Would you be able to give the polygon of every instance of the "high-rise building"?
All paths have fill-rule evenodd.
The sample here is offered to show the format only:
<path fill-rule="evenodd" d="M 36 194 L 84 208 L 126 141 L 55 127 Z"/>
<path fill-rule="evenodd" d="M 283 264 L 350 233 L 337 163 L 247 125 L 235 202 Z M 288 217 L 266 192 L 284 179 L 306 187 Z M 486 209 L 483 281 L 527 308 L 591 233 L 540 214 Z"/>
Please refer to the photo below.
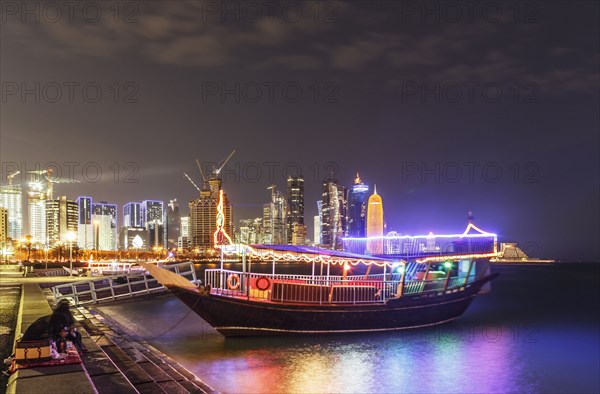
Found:
<path fill-rule="evenodd" d="M 48 191 L 44 183 L 37 181 L 33 181 L 29 183 L 29 189 L 27 198 L 28 206 L 28 223 L 29 225 L 28 234 L 32 236 L 32 243 L 44 245 L 48 244 L 46 229 L 46 201 L 48 197 Z"/>
<path fill-rule="evenodd" d="M 166 240 L 165 244 L 167 249 L 172 249 L 178 247 L 178 240 L 181 234 L 181 217 L 179 211 L 179 205 L 176 199 L 169 201 L 166 212 L 166 227 L 165 236 Z"/>
<path fill-rule="evenodd" d="M 146 224 L 152 221 L 159 221 L 162 225 L 163 221 L 163 202 L 156 200 L 146 200 L 141 202 L 141 227 L 147 227 Z"/>
<path fill-rule="evenodd" d="M 313 239 L 314 245 L 318 246 L 319 245 L 321 244 L 321 224 L 320 215 L 315 215 L 313 219 L 313 226 L 314 224 L 313 233 Z"/>
<path fill-rule="evenodd" d="M 67 199 L 65 195 L 58 198 L 50 200 L 46 200 L 46 230 L 48 243 L 47 244 L 50 248 L 58 242 L 70 242 L 68 234 L 71 233 L 76 237 L 78 232 L 78 203 Z"/>
<path fill-rule="evenodd" d="M 78 208 L 78 217 L 77 236 L 78 244 L 81 249 L 89 250 L 94 249 L 95 246 L 93 234 L 92 215 L 92 197 L 79 196 L 76 201 Z"/>
<path fill-rule="evenodd" d="M 286 225 L 286 215 L 287 201 L 283 194 L 276 190 L 275 185 L 268 187 L 271 191 L 271 201 L 263 205 L 263 215 L 264 243 L 271 244 L 287 244 Z"/>
<path fill-rule="evenodd" d="M 94 230 L 94 249 L 101 250 L 117 250 L 117 206 L 106 202 L 92 203 L 92 222 Z"/>
<path fill-rule="evenodd" d="M 348 189 L 348 194 L 347 198 L 348 206 L 347 211 L 346 236 L 351 237 L 365 237 L 366 231 L 367 198 L 367 194 L 369 190 L 369 186 L 365 185 L 361 180 L 358 173 L 354 181 L 354 185 Z"/>
<path fill-rule="evenodd" d="M 130 202 L 125 204 L 123 208 L 123 227 L 142 227 L 141 208 L 141 204 L 138 202 Z"/>
<path fill-rule="evenodd" d="M 0 242 L 4 242 L 7 239 L 8 235 L 8 210 L 5 208 L 0 208 Z"/>
<path fill-rule="evenodd" d="M 322 198 L 321 225 L 321 242 L 324 247 L 341 250 L 343 247 L 342 240 L 345 233 L 346 223 L 346 210 L 347 206 L 346 197 L 346 188 L 337 184 L 337 180 L 331 179 L 323 181 Z"/>
<path fill-rule="evenodd" d="M 367 224 L 367 232 L 366 234 L 368 238 L 376 238 L 367 240 L 367 253 L 372 254 L 383 254 L 383 237 L 384 226 L 383 211 L 382 198 L 377 194 L 375 185 L 374 192 L 368 199 Z"/>
<path fill-rule="evenodd" d="M 189 242 L 190 248 L 198 248 L 204 251 L 213 249 L 214 245 L 214 234 L 217 229 L 217 206 L 219 203 L 221 187 L 221 179 L 213 174 L 209 182 L 210 189 L 204 188 L 201 190 L 199 198 L 189 202 L 190 214 L 190 234 Z M 223 206 L 224 222 L 223 229 L 230 237 L 233 233 L 233 208 L 230 204 L 226 193 L 223 193 Z"/>
<path fill-rule="evenodd" d="M 184 216 L 180 218 L 180 235 L 178 239 L 178 243 L 177 246 L 178 248 L 187 249 L 189 246 L 189 216 Z"/>
<path fill-rule="evenodd" d="M 287 243 L 294 244 L 293 239 L 293 234 L 294 224 L 304 224 L 304 179 L 302 176 L 294 177 L 289 176 L 287 182 L 287 211 L 286 215 L 287 225 Z"/>
<path fill-rule="evenodd" d="M 0 187 L 0 207 L 7 209 L 8 213 L 8 222 L 7 224 L 8 228 L 7 237 L 18 241 L 23 235 L 23 223 L 22 200 L 22 185 L 5 185 Z"/>
<path fill-rule="evenodd" d="M 164 247 L 165 227 L 161 221 L 155 219 L 146 223 L 146 227 L 148 236 L 148 249 L 152 250 L 155 248 L 159 248 Z"/>

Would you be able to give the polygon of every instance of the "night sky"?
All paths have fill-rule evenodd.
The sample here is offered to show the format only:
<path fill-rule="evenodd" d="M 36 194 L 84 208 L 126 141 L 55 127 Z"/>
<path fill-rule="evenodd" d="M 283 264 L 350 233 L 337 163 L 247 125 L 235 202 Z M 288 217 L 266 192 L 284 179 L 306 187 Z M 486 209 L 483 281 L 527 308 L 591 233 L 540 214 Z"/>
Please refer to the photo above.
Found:
<path fill-rule="evenodd" d="M 222 13 L 223 2 L 181 1 L 115 2 L 79 2 L 73 11 L 44 8 L 41 2 L 28 2 L 38 16 L 24 13 L 25 3 L 2 1 L 0 78 L 2 82 L 0 150 L 3 182 L 13 166 L 28 170 L 56 163 L 63 177 L 72 176 L 81 183 L 57 186 L 55 194 L 87 195 L 121 205 L 129 201 L 177 198 L 186 214 L 188 202 L 198 194 L 183 175 L 184 170 L 200 183 L 195 157 L 206 164 L 224 159 L 232 149 L 238 150 L 224 170 L 224 187 L 234 205 L 234 220 L 261 216 L 271 182 L 285 189 L 286 168 L 293 176 L 299 168 L 306 180 L 305 217 L 312 240 L 312 216 L 316 214 L 322 180 L 332 173 L 341 183 L 350 187 L 356 172 L 383 197 L 386 230 L 412 234 L 463 231 L 469 210 L 481 228 L 498 233 L 501 241 L 519 242 L 530 255 L 567 260 L 599 261 L 599 242 L 599 4 L 593 1 L 484 2 L 471 9 L 470 2 L 282 2 L 269 8 L 261 2 L 228 3 L 229 13 Z"/>

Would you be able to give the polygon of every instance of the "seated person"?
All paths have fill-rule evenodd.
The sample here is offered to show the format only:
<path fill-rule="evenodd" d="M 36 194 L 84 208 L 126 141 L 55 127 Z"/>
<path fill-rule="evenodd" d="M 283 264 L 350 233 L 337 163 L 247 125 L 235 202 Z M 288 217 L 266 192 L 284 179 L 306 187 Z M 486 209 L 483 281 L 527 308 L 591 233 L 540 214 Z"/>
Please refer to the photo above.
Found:
<path fill-rule="evenodd" d="M 72 314 L 69 309 L 69 302 L 66 300 L 61 300 L 50 317 L 49 322 L 49 334 L 52 339 L 57 340 L 61 338 L 61 331 L 65 328 L 67 328 L 67 333 L 66 340 L 72 341 L 79 351 L 87 351 L 87 348 L 83 345 L 81 336 L 74 324 L 75 322 Z"/>

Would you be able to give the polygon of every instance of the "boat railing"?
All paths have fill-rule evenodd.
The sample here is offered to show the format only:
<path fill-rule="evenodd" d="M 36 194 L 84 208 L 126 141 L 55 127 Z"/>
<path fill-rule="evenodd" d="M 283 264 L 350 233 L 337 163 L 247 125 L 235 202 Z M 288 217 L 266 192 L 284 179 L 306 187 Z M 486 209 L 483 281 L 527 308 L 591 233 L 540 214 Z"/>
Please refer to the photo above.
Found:
<path fill-rule="evenodd" d="M 363 275 L 346 276 L 321 276 L 286 274 L 246 273 L 237 271 L 216 269 L 206 269 L 205 274 L 205 284 L 210 285 L 212 294 L 275 302 L 333 304 L 351 304 L 384 302 L 391 298 L 395 298 L 404 294 L 409 295 L 424 293 L 446 291 L 464 286 L 468 282 L 466 277 L 455 277 L 432 280 L 407 280 L 402 284 L 401 274 L 371 275 L 366 280 Z"/>

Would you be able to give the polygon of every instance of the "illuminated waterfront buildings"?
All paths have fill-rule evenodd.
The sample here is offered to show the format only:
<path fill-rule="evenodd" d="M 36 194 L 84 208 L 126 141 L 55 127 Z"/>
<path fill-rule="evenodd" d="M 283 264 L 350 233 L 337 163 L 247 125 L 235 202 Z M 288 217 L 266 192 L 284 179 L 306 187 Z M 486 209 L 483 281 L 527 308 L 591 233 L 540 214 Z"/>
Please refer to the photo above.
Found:
<path fill-rule="evenodd" d="M 361 180 L 358 173 L 354 181 L 354 185 L 348 189 L 348 194 L 347 199 L 348 203 L 347 214 L 347 219 L 346 236 L 351 237 L 365 237 L 366 232 L 367 194 L 369 190 L 369 186 L 365 185 Z"/>
<path fill-rule="evenodd" d="M 101 250 L 117 250 L 117 209 L 116 205 L 105 202 L 98 203 L 92 203 L 92 221 L 94 232 L 94 249 Z"/>
<path fill-rule="evenodd" d="M 286 214 L 287 226 L 287 243 L 290 244 L 299 245 L 295 242 L 304 242 L 300 240 L 306 239 L 305 233 L 306 229 L 304 226 L 304 179 L 302 176 L 294 177 L 289 176 L 287 182 L 287 210 Z M 296 228 L 296 235 L 294 235 L 294 228 Z M 302 235 L 302 231 L 304 231 L 304 236 Z M 294 226 L 297 224 L 302 226 Z M 293 240 L 295 236 L 296 241 Z"/>
<path fill-rule="evenodd" d="M 7 225 L 8 229 L 7 236 L 16 240 L 20 239 L 23 235 L 23 223 L 22 200 L 22 185 L 4 185 L 0 187 L 0 207 L 7 209 L 8 213 L 8 221 Z"/>
<path fill-rule="evenodd" d="M 369 198 L 368 202 L 367 219 L 367 238 L 378 237 L 378 239 L 370 239 L 367 243 L 367 253 L 374 254 L 383 254 L 383 240 L 382 238 L 384 227 L 382 198 L 377 194 L 375 186 L 374 193 Z"/>
<path fill-rule="evenodd" d="M 50 200 L 46 200 L 46 218 L 47 246 L 51 247 L 59 242 L 71 242 L 68 236 L 68 233 L 77 234 L 78 230 L 78 203 L 67 199 L 65 195 L 58 198 Z"/>
<path fill-rule="evenodd" d="M 346 221 L 346 210 L 347 206 L 346 197 L 346 188 L 337 184 L 337 180 L 330 179 L 323 182 L 322 195 L 321 226 L 321 243 L 324 248 L 343 249 L 342 240 L 345 233 Z"/>

